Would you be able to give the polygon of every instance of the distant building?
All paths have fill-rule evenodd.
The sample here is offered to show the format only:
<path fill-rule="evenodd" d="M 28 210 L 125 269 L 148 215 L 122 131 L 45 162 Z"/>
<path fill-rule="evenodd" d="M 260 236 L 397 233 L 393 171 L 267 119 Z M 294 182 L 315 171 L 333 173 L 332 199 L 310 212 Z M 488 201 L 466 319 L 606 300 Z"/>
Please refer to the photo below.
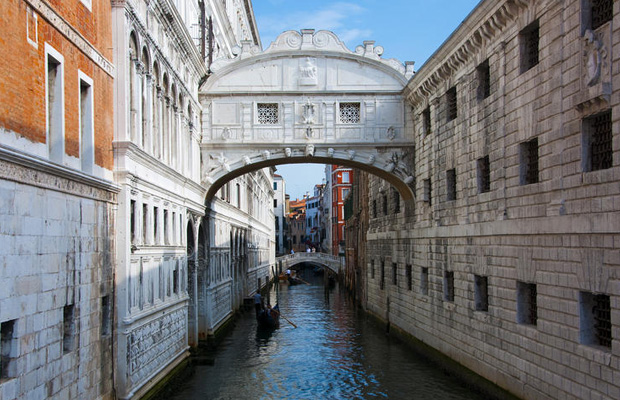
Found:
<path fill-rule="evenodd" d="M 322 202 L 325 185 L 323 184 L 317 184 L 314 188 L 314 195 L 306 200 L 306 230 L 307 244 L 312 248 L 316 249 L 316 251 L 321 251 L 322 229 L 321 223 L 322 217 Z"/>
<path fill-rule="evenodd" d="M 275 242 L 276 254 L 277 256 L 288 253 L 288 246 L 286 240 L 288 236 L 288 225 L 286 219 L 286 210 L 287 206 L 285 188 L 285 181 L 283 177 L 275 173 L 273 185 L 274 192 L 273 209 L 275 221 Z"/>
<path fill-rule="evenodd" d="M 353 168 L 333 165 L 332 164 L 330 173 L 331 175 L 330 186 L 331 198 L 331 236 L 332 244 L 331 249 L 333 255 L 344 255 L 345 235 L 344 204 L 345 199 L 351 191 L 353 179 Z"/>
<path fill-rule="evenodd" d="M 306 198 L 300 200 L 290 201 L 289 204 L 290 208 L 288 216 L 288 220 L 290 232 L 290 248 L 296 252 L 302 251 L 306 251 Z"/>

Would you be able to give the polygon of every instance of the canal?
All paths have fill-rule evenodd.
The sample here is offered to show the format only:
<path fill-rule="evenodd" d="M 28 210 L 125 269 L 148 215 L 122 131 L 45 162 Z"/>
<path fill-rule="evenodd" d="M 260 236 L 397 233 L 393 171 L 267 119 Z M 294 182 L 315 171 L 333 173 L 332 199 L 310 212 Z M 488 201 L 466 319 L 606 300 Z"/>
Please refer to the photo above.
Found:
<path fill-rule="evenodd" d="M 311 284 L 289 286 L 280 284 L 269 292 L 271 304 L 278 303 L 283 315 L 298 327 L 281 318 L 280 328 L 270 333 L 258 332 L 253 311 L 244 312 L 233 330 L 217 348 L 214 366 L 197 366 L 193 376 L 180 387 L 173 398 L 178 400 L 235 399 L 449 399 L 484 399 L 481 395 L 464 386 L 419 356 L 404 344 L 386 334 L 384 329 L 367 319 L 361 311 L 357 310 L 348 296 L 336 286 L 325 290 L 322 277 L 313 276 L 312 270 L 305 270 L 302 277 Z"/>

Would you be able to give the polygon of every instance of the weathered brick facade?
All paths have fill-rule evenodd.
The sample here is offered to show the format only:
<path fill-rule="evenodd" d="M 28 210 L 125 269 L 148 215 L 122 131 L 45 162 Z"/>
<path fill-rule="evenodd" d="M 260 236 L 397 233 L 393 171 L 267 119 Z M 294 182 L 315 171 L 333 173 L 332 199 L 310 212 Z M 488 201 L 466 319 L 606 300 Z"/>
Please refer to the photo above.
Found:
<path fill-rule="evenodd" d="M 620 362 L 618 296 L 620 192 L 618 184 L 620 157 L 618 136 L 617 49 L 619 3 L 610 1 L 613 12 L 595 27 L 589 16 L 599 13 L 594 7 L 607 2 L 567 1 L 483 1 L 407 85 L 404 93 L 414 110 L 414 130 L 408 133 L 415 146 L 415 201 L 394 212 L 389 185 L 377 178 L 370 177 L 370 226 L 367 256 L 368 310 L 500 386 L 526 399 L 620 399 Z"/>

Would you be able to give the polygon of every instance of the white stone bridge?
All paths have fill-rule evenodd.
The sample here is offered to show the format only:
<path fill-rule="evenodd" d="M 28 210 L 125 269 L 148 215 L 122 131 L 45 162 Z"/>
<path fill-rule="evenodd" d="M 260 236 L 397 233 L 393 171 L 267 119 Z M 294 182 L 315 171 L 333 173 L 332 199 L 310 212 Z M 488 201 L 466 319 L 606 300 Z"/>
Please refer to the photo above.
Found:
<path fill-rule="evenodd" d="M 413 199 L 413 151 L 409 146 L 413 141 L 408 125 L 412 123 L 411 111 L 404 101 L 402 90 L 413 73 L 413 64 L 381 59 L 383 48 L 368 40 L 351 52 L 332 32 L 308 30 L 283 32 L 264 52 L 246 42 L 235 59 L 215 62 L 212 66 L 212 73 L 200 89 L 200 100 L 203 107 L 203 126 L 201 175 L 204 186 L 208 187 L 207 205 L 221 186 L 230 180 L 245 173 L 265 167 L 293 163 L 317 163 L 349 166 L 365 170 L 388 181 L 399 190 L 405 202 Z"/>
<path fill-rule="evenodd" d="M 277 266 L 283 271 L 287 269 L 303 263 L 308 263 L 323 267 L 336 274 L 341 274 L 343 266 L 339 257 L 325 253 L 309 252 L 300 252 L 298 253 L 286 255 L 276 258 Z"/>

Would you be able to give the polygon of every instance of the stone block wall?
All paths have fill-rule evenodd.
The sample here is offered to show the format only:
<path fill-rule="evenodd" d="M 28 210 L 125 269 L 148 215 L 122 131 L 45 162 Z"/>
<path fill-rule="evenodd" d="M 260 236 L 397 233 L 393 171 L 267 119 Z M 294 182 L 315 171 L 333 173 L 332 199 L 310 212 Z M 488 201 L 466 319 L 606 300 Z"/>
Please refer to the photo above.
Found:
<path fill-rule="evenodd" d="M 620 258 L 617 253 L 620 213 L 618 180 L 617 101 L 614 70 L 614 37 L 619 4 L 612 2 L 612 19 L 595 28 L 590 25 L 591 2 L 513 1 L 484 1 L 474 10 L 464 25 L 413 78 L 404 92 L 414 109 L 414 137 L 416 168 L 415 201 L 397 214 L 390 206 L 390 186 L 377 178 L 370 178 L 370 225 L 367 250 L 368 310 L 520 397 L 530 399 L 588 399 L 619 398 L 620 388 L 617 378 L 620 365 L 618 306 Z M 537 61 L 528 60 L 527 48 L 532 42 L 532 32 L 537 32 Z M 593 141 L 603 142 L 600 157 L 590 146 Z M 600 138 L 597 128 L 610 134 L 611 139 Z M 450 99 L 452 88 L 456 88 L 456 103 Z M 488 92 L 480 87 L 488 80 Z"/>

